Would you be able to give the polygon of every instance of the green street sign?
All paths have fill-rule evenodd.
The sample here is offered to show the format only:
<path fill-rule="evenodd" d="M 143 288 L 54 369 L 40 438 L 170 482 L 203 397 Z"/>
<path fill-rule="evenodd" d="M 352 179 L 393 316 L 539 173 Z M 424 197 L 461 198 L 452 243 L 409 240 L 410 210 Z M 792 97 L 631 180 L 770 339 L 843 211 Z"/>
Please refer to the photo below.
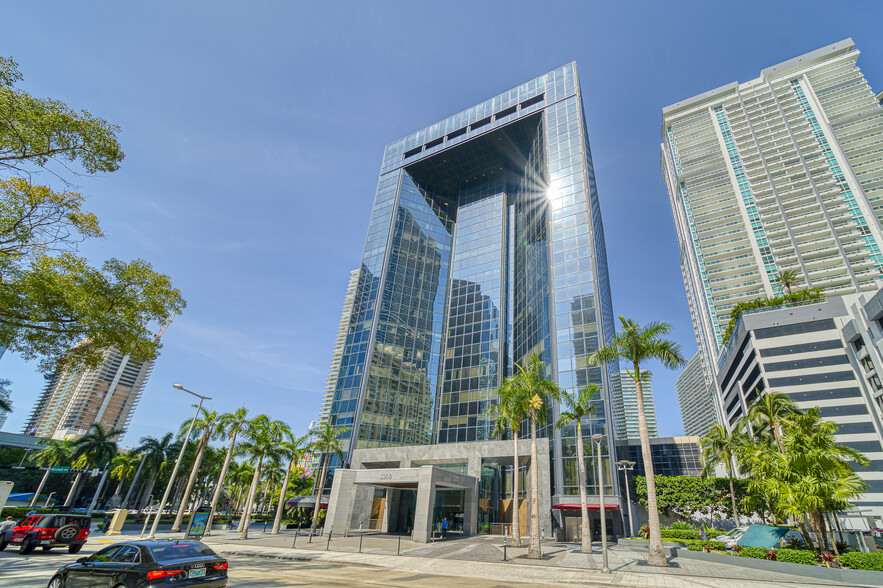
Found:
<path fill-rule="evenodd" d="M 70 466 L 51 466 L 49 470 L 51 474 L 52 473 L 68 473 L 70 470 Z"/>

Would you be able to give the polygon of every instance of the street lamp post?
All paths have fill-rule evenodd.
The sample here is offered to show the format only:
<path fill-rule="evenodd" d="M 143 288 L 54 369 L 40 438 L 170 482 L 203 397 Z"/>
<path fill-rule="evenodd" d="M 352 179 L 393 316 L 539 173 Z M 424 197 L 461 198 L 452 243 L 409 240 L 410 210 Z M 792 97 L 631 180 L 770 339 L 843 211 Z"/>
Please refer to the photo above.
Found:
<path fill-rule="evenodd" d="M 196 412 L 186 435 L 183 440 L 179 454 L 176 460 L 163 496 L 155 516 L 148 539 L 154 539 L 163 509 L 164 509 L 173 485 L 178 469 L 183 458 L 186 447 L 204 400 L 211 400 L 211 397 L 203 396 L 186 389 L 181 384 L 174 384 L 173 387 L 186 392 L 201 399 L 200 400 Z"/>
<path fill-rule="evenodd" d="M 627 496 L 626 499 L 626 506 L 628 510 L 629 523 L 628 526 L 628 536 L 631 537 L 633 533 L 633 521 L 629 487 L 629 474 L 634 468 L 636 462 L 627 460 L 621 460 L 617 462 L 616 461 L 617 469 L 624 472 L 625 483 Z"/>
<path fill-rule="evenodd" d="M 610 573 L 608 562 L 607 542 L 606 519 L 604 489 L 603 469 L 601 457 L 601 443 L 604 438 L 603 434 L 593 434 L 592 440 L 597 447 L 598 474 L 599 490 L 600 514 L 602 545 L 602 573 Z"/>
<path fill-rule="evenodd" d="M 52 496 L 56 494 L 56 492 L 53 492 L 48 495 L 45 505 L 44 503 L 44 508 L 47 508 L 49 505 L 49 503 L 52 498 Z"/>

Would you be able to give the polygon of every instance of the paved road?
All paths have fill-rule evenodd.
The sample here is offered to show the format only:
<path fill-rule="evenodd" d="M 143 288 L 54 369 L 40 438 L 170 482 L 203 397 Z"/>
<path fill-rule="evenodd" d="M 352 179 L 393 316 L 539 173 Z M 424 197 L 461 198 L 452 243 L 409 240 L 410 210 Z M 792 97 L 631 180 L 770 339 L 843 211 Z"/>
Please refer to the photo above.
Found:
<path fill-rule="evenodd" d="M 395 570 L 355 564 L 345 565 L 320 562 L 295 562 L 244 556 L 230 556 L 229 587 L 330 586 L 382 586 L 393 587 L 416 586 L 431 588 L 446 588 L 451 586 L 452 577 L 426 574 L 416 574 Z M 20 556 L 13 546 L 0 554 L 0 587 L 30 588 L 46 586 L 56 569 L 107 545 L 110 541 L 88 544 L 78 555 L 71 555 L 63 550 L 44 552 L 39 550 L 26 556 Z M 457 587 L 482 588 L 492 588 L 514 585 L 475 579 L 456 579 Z M 536 584 L 514 584 L 520 588 L 544 586 Z"/>

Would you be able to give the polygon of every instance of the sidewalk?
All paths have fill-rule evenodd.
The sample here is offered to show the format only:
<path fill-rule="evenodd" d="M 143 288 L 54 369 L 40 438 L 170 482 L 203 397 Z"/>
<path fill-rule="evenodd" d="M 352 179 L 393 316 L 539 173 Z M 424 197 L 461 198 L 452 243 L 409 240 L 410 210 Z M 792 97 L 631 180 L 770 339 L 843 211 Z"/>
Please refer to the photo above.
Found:
<path fill-rule="evenodd" d="M 309 561 L 340 565 L 355 564 L 375 566 L 416 574 L 422 573 L 455 576 L 514 583 L 521 582 L 555 585 L 628 586 L 654 588 L 682 588 L 698 586 L 705 588 L 794 588 L 798 586 L 854 586 L 846 584 L 749 569 L 740 566 L 678 558 L 669 558 L 674 567 L 658 568 L 646 565 L 646 555 L 615 544 L 608 551 L 610 574 L 601 573 L 600 545 L 596 545 L 594 555 L 580 554 L 578 546 L 549 542 L 543 543 L 543 560 L 530 560 L 523 557 L 527 549 L 506 549 L 509 561 L 503 562 L 503 542 L 500 536 L 482 536 L 423 544 L 413 543 L 406 537 L 371 535 L 343 537 L 314 537 L 311 543 L 306 535 L 298 535 L 294 549 L 295 533 L 291 530 L 275 535 L 262 533 L 263 525 L 250 528 L 248 540 L 241 541 L 237 532 L 217 530 L 203 540 L 221 554 L 276 558 L 293 561 Z M 161 537 L 181 538 L 180 534 L 162 534 Z"/>

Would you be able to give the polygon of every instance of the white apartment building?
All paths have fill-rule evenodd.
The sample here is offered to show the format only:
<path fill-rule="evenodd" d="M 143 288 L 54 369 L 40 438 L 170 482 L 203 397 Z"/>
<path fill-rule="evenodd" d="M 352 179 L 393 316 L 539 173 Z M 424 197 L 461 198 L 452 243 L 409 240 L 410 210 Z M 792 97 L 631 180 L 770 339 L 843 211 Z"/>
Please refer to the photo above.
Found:
<path fill-rule="evenodd" d="M 714 384 L 705 379 L 708 372 L 704 367 L 702 356 L 698 351 L 689 361 L 683 371 L 678 377 L 675 384 L 680 408 L 685 435 L 703 437 L 718 420 L 714 397 Z"/>
<path fill-rule="evenodd" d="M 634 379 L 627 371 L 623 370 L 619 372 L 620 387 L 614 387 L 614 397 L 613 408 L 616 438 L 622 440 L 633 439 L 640 439 L 640 431 L 638 421 L 638 409 L 636 388 Z M 650 438 L 654 439 L 658 437 L 658 430 L 656 414 L 652 391 L 652 380 L 646 371 L 647 378 L 642 381 L 642 392 L 644 404 L 644 410 Z"/>
<path fill-rule="evenodd" d="M 337 384 L 339 371 L 350 323 L 350 321 L 361 270 L 357 269 L 352 271 L 349 278 L 343 308 L 341 315 L 326 386 L 320 413 L 319 422 L 326 422 L 330 416 L 334 394 Z"/>
<path fill-rule="evenodd" d="M 743 83 L 735 82 L 663 108 L 662 168 L 681 250 L 681 265 L 699 347 L 710 369 L 715 372 L 731 310 L 737 303 L 781 294 L 778 272 L 795 269 L 802 280 L 798 287 L 818 287 L 833 295 L 874 289 L 874 280 L 883 273 L 883 233 L 880 221 L 883 216 L 883 108 L 856 63 L 859 54 L 850 38 L 762 70 L 759 78 Z"/>

